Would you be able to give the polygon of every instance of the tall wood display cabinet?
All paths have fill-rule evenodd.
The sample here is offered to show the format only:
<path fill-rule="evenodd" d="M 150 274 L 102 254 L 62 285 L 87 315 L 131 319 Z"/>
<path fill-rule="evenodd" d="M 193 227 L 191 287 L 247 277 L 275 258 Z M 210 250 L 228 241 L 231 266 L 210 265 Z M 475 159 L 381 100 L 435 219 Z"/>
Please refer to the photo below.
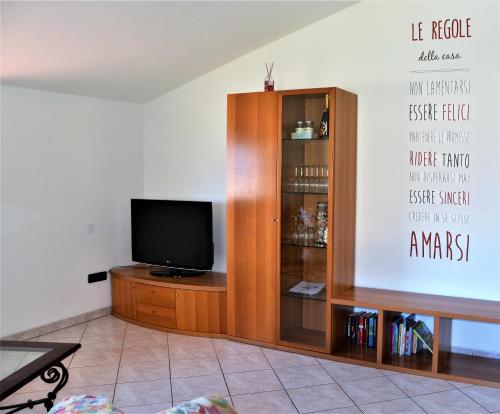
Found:
<path fill-rule="evenodd" d="M 316 89 L 247 93 L 228 95 L 227 156 L 227 265 L 228 335 L 250 340 L 331 353 L 332 326 L 330 298 L 353 286 L 354 263 L 357 106 L 357 96 L 337 88 Z M 329 110 L 328 132 L 321 135 L 320 124 L 327 101 Z"/>

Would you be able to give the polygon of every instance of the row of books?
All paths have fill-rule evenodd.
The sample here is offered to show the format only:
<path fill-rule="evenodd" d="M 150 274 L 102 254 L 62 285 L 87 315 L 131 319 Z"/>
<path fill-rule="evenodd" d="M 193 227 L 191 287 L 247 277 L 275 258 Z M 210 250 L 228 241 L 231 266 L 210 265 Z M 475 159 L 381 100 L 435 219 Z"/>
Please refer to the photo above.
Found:
<path fill-rule="evenodd" d="M 347 341 L 360 346 L 364 346 L 372 348 L 376 347 L 377 341 L 377 323 L 378 313 L 374 312 L 363 312 L 354 312 L 347 316 L 346 323 L 346 335 Z"/>
<path fill-rule="evenodd" d="M 410 356 L 422 350 L 426 349 L 432 353 L 433 353 L 433 335 L 423 321 L 416 321 L 415 314 L 411 314 L 406 317 L 402 315 L 397 316 L 393 321 L 392 326 L 391 349 L 391 353 L 395 355 L 406 356 Z"/>

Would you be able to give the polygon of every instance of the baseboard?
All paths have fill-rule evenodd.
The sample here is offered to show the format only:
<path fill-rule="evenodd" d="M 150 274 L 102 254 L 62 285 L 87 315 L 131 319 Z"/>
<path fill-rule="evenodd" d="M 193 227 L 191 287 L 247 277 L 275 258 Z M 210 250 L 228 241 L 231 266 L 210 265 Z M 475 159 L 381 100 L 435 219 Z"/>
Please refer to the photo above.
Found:
<path fill-rule="evenodd" d="M 82 323 L 101 317 L 106 316 L 111 314 L 111 307 L 107 307 L 82 314 L 67 318 L 44 325 L 31 329 L 6 336 L 0 339 L 7 340 L 15 340 L 22 341 L 36 337 Z"/>

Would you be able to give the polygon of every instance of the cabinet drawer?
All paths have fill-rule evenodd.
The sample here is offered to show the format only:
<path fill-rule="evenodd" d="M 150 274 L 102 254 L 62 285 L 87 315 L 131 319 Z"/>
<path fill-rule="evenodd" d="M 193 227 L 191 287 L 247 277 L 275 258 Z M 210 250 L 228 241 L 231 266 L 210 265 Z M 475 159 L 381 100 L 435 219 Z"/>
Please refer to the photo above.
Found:
<path fill-rule="evenodd" d="M 136 301 L 139 303 L 168 308 L 174 309 L 176 300 L 175 295 L 175 289 L 159 287 L 155 286 L 140 284 L 136 284 Z"/>
<path fill-rule="evenodd" d="M 173 309 L 150 305 L 141 303 L 137 303 L 136 312 L 136 319 L 141 322 L 169 328 L 176 328 L 176 313 L 175 309 Z"/>

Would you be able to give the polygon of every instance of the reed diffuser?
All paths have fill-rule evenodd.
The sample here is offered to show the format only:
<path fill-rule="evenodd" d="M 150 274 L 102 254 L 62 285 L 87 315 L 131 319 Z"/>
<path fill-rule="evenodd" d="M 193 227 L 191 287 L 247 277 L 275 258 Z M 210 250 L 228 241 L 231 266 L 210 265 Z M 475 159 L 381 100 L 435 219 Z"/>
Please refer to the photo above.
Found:
<path fill-rule="evenodd" d="M 274 79 L 272 76 L 272 72 L 274 65 L 274 63 L 270 63 L 268 66 L 268 63 L 265 63 L 266 69 L 267 74 L 266 75 L 264 83 L 264 90 L 267 91 L 274 91 Z"/>

